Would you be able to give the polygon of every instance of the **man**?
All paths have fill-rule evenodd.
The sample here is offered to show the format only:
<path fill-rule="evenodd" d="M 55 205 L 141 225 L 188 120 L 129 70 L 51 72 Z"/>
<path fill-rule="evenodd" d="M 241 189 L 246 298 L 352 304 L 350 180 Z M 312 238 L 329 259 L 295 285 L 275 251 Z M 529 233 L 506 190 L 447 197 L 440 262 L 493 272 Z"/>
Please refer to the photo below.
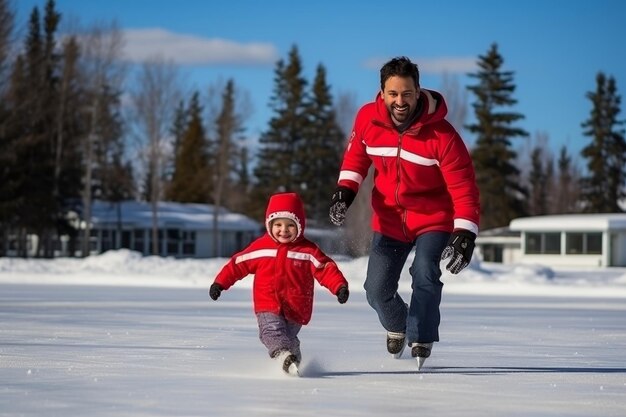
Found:
<path fill-rule="evenodd" d="M 376 311 L 382 325 L 387 331 L 387 350 L 396 358 L 400 357 L 406 345 L 411 346 L 411 355 L 417 359 L 419 370 L 432 350 L 433 342 L 439 341 L 440 307 L 442 289 L 440 260 L 450 258 L 446 268 L 455 275 L 466 267 L 471 260 L 479 222 L 479 195 L 472 162 L 466 147 L 459 135 L 446 119 L 447 109 L 444 99 L 439 93 L 420 88 L 418 67 L 404 56 L 388 61 L 380 70 L 381 91 L 373 102 L 364 105 L 357 114 L 341 167 L 336 190 L 333 195 L 329 213 L 332 224 L 342 226 L 347 211 L 372 163 L 375 169 L 372 196 L 373 217 L 372 226 L 374 232 L 364 287 L 369 305 Z M 412 278 L 412 294 L 409 306 L 397 292 L 400 273 L 413 247 L 416 255 L 409 270 Z"/>

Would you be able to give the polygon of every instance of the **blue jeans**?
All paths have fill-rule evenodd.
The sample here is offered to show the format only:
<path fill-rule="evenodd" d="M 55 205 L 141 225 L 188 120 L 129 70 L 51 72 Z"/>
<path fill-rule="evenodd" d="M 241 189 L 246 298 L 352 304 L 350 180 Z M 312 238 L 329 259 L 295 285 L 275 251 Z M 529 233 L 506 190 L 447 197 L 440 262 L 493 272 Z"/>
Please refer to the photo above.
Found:
<path fill-rule="evenodd" d="M 441 281 L 440 256 L 448 241 L 450 234 L 445 232 L 428 232 L 421 235 L 413 242 L 401 242 L 378 233 L 374 233 L 364 288 L 368 302 L 378 315 L 381 324 L 388 331 L 406 333 L 407 343 L 419 342 L 426 343 L 439 341 L 440 305 L 443 285 Z M 415 257 L 409 269 L 412 280 L 412 293 L 408 311 L 405 302 L 397 291 L 401 272 L 413 247 L 415 247 Z"/>

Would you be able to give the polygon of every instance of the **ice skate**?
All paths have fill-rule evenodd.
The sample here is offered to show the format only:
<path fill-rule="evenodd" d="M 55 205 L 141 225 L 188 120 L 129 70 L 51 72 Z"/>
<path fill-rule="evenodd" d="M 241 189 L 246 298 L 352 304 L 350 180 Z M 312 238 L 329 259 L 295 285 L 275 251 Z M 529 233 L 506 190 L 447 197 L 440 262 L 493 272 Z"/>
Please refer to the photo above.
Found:
<path fill-rule="evenodd" d="M 300 362 L 297 356 L 286 350 L 284 350 L 276 353 L 272 356 L 280 365 L 285 373 L 289 375 L 296 376 L 300 376 L 299 369 L 298 369 Z"/>
<path fill-rule="evenodd" d="M 411 343 L 411 353 L 412 357 L 416 358 L 418 367 L 418 371 L 421 369 L 426 359 L 430 356 L 433 344 L 434 343 Z"/>
<path fill-rule="evenodd" d="M 400 332 L 387 332 L 387 349 L 394 359 L 398 359 L 401 357 L 406 345 L 405 340 L 405 334 Z"/>

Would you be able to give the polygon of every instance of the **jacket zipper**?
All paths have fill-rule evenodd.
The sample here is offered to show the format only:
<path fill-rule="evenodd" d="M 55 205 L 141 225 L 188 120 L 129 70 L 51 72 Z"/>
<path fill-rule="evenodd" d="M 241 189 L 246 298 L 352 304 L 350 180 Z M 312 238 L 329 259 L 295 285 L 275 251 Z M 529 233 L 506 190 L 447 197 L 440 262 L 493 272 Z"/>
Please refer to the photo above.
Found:
<path fill-rule="evenodd" d="M 407 210 L 400 204 L 399 197 L 399 190 L 401 182 L 401 159 L 400 155 L 402 148 L 403 133 L 399 133 L 398 137 L 398 141 L 396 167 L 396 175 L 397 181 L 394 194 L 395 196 L 396 203 L 402 210 L 402 230 L 405 237 L 409 239 L 406 227 Z"/>

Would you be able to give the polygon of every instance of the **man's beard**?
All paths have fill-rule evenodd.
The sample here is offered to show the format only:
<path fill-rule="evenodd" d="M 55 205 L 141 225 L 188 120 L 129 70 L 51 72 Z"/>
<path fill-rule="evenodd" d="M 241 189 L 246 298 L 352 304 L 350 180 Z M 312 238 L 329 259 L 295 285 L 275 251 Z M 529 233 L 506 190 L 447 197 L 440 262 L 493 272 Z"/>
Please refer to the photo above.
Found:
<path fill-rule="evenodd" d="M 398 124 L 400 124 L 404 122 L 410 117 L 414 110 L 408 103 L 401 107 L 403 109 L 402 113 L 397 111 L 397 106 L 392 104 L 389 108 L 390 114 L 393 120 Z"/>

